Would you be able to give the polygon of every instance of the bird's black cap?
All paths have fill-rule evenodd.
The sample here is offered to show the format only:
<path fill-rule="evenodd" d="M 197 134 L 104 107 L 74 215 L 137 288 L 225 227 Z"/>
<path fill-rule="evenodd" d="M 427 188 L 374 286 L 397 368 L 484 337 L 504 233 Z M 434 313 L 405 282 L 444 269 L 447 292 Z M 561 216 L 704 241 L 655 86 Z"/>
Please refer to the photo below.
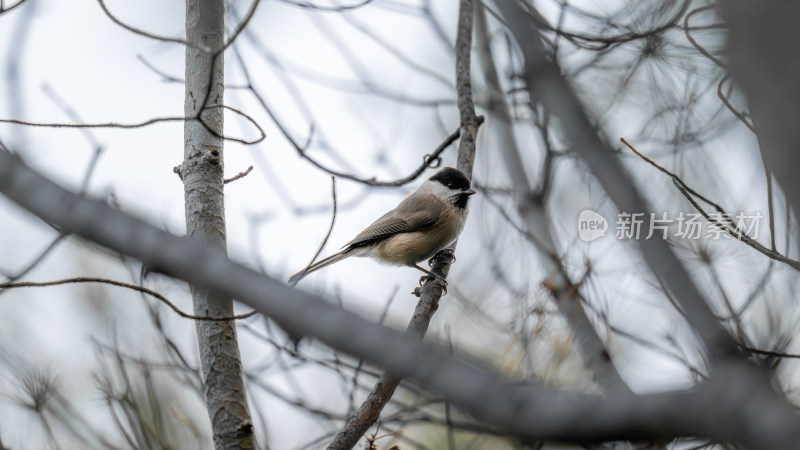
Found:
<path fill-rule="evenodd" d="M 462 190 L 466 190 L 470 188 L 470 181 L 460 170 L 450 167 L 445 167 L 434 174 L 428 179 L 432 181 L 437 181 L 451 189 Z"/>

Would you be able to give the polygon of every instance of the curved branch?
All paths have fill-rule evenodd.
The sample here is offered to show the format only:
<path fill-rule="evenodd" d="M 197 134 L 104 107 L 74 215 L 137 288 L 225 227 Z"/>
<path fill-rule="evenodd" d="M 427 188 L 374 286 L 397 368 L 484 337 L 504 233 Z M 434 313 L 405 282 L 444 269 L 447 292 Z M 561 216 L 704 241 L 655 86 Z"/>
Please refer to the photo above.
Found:
<path fill-rule="evenodd" d="M 313 139 L 314 131 L 313 126 L 305 143 L 301 144 L 293 138 L 287 129 L 268 105 L 265 99 L 253 84 L 247 66 L 240 60 L 240 66 L 249 89 L 284 137 L 295 149 L 300 157 L 304 158 L 317 168 L 333 176 L 350 180 L 371 186 L 382 187 L 395 187 L 402 186 L 416 179 L 427 169 L 437 167 L 440 163 L 440 156 L 460 135 L 460 130 L 456 131 L 449 136 L 430 154 L 423 156 L 423 162 L 416 170 L 406 177 L 391 181 L 380 181 L 375 178 L 361 178 L 351 174 L 334 170 L 323 165 L 307 154 L 307 149 Z"/>
<path fill-rule="evenodd" d="M 135 34 L 152 39 L 164 42 L 170 42 L 175 43 L 199 50 L 205 53 L 217 55 L 229 47 L 248 24 L 254 15 L 257 7 L 260 3 L 260 0 L 253 0 L 250 7 L 241 20 L 225 41 L 221 47 L 214 48 L 190 42 L 184 39 L 157 35 L 125 23 L 114 15 L 109 10 L 104 0 L 97 0 L 101 8 L 108 18 L 121 27 Z"/>
<path fill-rule="evenodd" d="M 712 4 L 705 6 L 696 8 L 685 16 L 683 25 L 684 33 L 691 44 L 704 56 L 715 64 L 721 67 L 726 67 L 725 62 L 711 54 L 711 53 L 696 40 L 695 40 L 690 31 L 690 21 L 695 15 L 708 10 L 717 8 L 718 5 Z"/>
<path fill-rule="evenodd" d="M 42 287 L 62 285 L 66 284 L 91 283 L 98 283 L 127 288 L 139 292 L 152 296 L 162 302 L 180 316 L 189 319 L 201 321 L 221 321 L 245 319 L 251 317 L 257 313 L 257 311 L 253 311 L 243 314 L 236 315 L 228 317 L 220 317 L 198 316 L 184 312 L 179 307 L 157 292 L 141 286 L 109 279 L 93 277 L 76 277 L 71 278 L 41 282 L 28 281 L 0 283 L 0 289 L 6 289 L 28 287 Z"/>
<path fill-rule="evenodd" d="M 372 2 L 374 0 L 361 0 L 360 2 L 349 5 L 333 6 L 320 6 L 309 2 L 288 0 L 279 0 L 283 3 L 302 8 L 323 12 L 338 12 L 354 10 L 362 7 Z"/>
<path fill-rule="evenodd" d="M 299 156 L 308 161 L 314 166 L 332 176 L 343 178 L 373 187 L 397 187 L 402 186 L 411 182 L 418 178 L 425 170 L 432 168 L 437 168 L 441 163 L 441 155 L 455 140 L 459 138 L 461 131 L 457 130 L 446 138 L 432 153 L 424 155 L 422 164 L 410 174 L 406 177 L 390 181 L 382 181 L 378 180 L 374 177 L 370 178 L 363 178 L 350 174 L 329 168 L 318 162 L 307 153 L 307 148 L 313 137 L 313 127 L 310 133 L 307 142 L 301 146 L 289 136 L 284 127 L 275 119 L 275 123 L 296 150 Z M 272 116 L 272 114 L 268 109 L 268 113 Z"/>
<path fill-rule="evenodd" d="M 735 108 L 724 93 L 723 88 L 724 83 L 730 79 L 730 75 L 726 75 L 719 81 L 717 88 L 717 94 L 718 98 L 722 101 L 725 107 L 742 123 L 749 129 L 752 133 L 757 134 L 755 127 L 745 116 L 744 114 Z"/>
<path fill-rule="evenodd" d="M 183 116 L 174 116 L 153 118 L 142 122 L 125 124 L 125 123 L 110 122 L 100 123 L 57 123 L 35 122 L 17 119 L 4 119 L 0 118 L 0 123 L 6 123 L 34 127 L 57 128 L 110 128 L 131 129 L 140 128 L 154 124 L 164 122 L 191 121 L 197 120 L 207 129 L 222 139 L 249 145 L 257 144 L 265 139 L 266 135 L 262 127 L 251 116 L 236 108 L 225 105 L 218 105 L 216 106 L 208 106 L 201 109 L 200 113 L 193 117 Z M 241 116 L 256 127 L 260 135 L 258 138 L 251 140 L 226 136 L 216 133 L 200 116 L 201 113 L 215 108 L 221 108 L 229 110 Z"/>
<path fill-rule="evenodd" d="M 327 232 L 324 238 L 310 262 L 300 273 L 299 278 L 303 278 L 311 266 L 317 259 L 327 243 L 333 230 L 335 224 L 337 213 L 337 201 L 335 177 L 331 177 L 332 187 L 332 212 L 331 223 Z M 296 284 L 296 280 L 292 285 Z"/>
<path fill-rule="evenodd" d="M 5 6 L 5 4 L 0 5 L 0 14 L 2 14 L 10 11 L 21 5 L 27 1 L 28 0 L 20 0 L 16 3 L 9 6 Z"/>

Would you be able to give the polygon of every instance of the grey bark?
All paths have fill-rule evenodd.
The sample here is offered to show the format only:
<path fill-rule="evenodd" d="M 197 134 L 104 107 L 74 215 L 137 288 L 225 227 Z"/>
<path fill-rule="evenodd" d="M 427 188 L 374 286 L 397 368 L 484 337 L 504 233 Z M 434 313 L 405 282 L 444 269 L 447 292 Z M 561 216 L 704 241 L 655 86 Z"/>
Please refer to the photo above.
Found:
<path fill-rule="evenodd" d="M 187 235 L 225 251 L 226 243 L 224 196 L 223 121 L 224 81 L 223 75 L 224 61 L 223 52 L 209 52 L 202 49 L 221 49 L 225 36 L 225 0 L 186 0 L 186 37 L 191 46 L 186 47 L 186 78 L 184 111 L 187 117 L 199 116 L 199 120 L 186 120 L 184 132 L 184 160 L 181 166 L 181 176 L 184 183 L 186 227 Z M 256 443 L 246 393 L 241 360 L 234 321 L 197 321 L 196 325 L 207 407 L 213 431 L 215 449 L 256 448 Z M 195 315 L 204 316 L 229 317 L 235 315 L 231 296 L 221 295 L 191 284 Z"/>

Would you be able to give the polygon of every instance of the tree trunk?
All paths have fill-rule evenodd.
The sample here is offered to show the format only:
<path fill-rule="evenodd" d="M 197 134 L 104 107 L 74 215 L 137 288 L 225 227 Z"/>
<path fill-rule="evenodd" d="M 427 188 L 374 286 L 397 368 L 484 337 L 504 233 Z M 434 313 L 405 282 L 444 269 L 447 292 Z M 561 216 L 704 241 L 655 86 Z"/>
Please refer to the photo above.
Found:
<path fill-rule="evenodd" d="M 188 118 L 199 116 L 200 120 L 186 120 L 184 135 L 184 160 L 181 170 L 185 193 L 186 232 L 188 236 L 202 240 L 226 252 L 226 237 L 224 212 L 223 143 L 221 136 L 223 131 L 224 62 L 223 53 L 214 51 L 223 45 L 225 34 L 224 24 L 225 8 L 224 0 L 186 0 L 186 34 L 189 45 L 186 50 L 185 114 Z M 208 412 L 211 420 L 215 449 L 255 448 L 256 444 L 247 399 L 234 321 L 197 321 L 196 325 Z M 195 315 L 203 316 L 230 316 L 234 315 L 232 299 L 192 286 L 192 291 Z"/>

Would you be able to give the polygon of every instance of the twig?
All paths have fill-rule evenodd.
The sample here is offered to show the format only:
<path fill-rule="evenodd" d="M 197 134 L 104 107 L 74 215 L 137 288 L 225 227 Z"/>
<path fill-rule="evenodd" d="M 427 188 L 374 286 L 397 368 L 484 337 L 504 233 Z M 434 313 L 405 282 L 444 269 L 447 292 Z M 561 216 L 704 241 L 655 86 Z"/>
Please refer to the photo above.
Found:
<path fill-rule="evenodd" d="M 216 108 L 221 108 L 229 110 L 241 116 L 247 121 L 251 123 L 258 131 L 260 135 L 258 138 L 250 140 L 220 135 L 211 130 L 218 137 L 223 139 L 248 145 L 256 144 L 262 141 L 266 138 L 266 134 L 260 125 L 251 116 L 236 108 L 227 105 L 205 106 L 196 117 L 178 116 L 159 117 L 136 123 L 119 123 L 115 122 L 95 123 L 56 123 L 36 122 L 17 119 L 4 119 L 0 118 L 0 123 L 5 123 L 35 127 L 60 128 L 110 128 L 131 129 L 140 128 L 157 123 L 183 121 L 198 120 L 208 129 L 211 129 L 200 116 L 204 111 Z"/>
<path fill-rule="evenodd" d="M 56 248 L 58 244 L 66 238 L 68 234 L 60 231 L 59 234 L 48 244 L 46 248 L 35 257 L 30 263 L 17 273 L 8 277 L 7 282 L 13 282 L 23 277 L 34 268 L 51 252 Z M 2 295 L 2 291 L 0 291 L 0 295 Z"/>
<path fill-rule="evenodd" d="M 330 226 L 324 238 L 310 262 L 302 271 L 302 273 L 294 283 L 292 283 L 292 286 L 296 285 L 299 279 L 303 278 L 311 266 L 319 256 L 327 243 L 334 227 L 337 214 L 337 205 L 336 182 L 336 178 L 332 176 L 331 179 L 332 185 L 331 189 L 332 193 L 332 214 Z"/>
<path fill-rule="evenodd" d="M 79 194 L 85 193 L 88 188 L 89 183 L 104 149 L 90 129 L 82 129 L 82 134 L 94 151 L 82 179 Z M 12 282 L 22 278 L 33 269 L 63 241 L 69 235 L 57 229 L 58 234 L 45 249 L 24 268 L 13 275 L 9 276 L 6 282 Z M 80 122 L 81 118 L 74 109 L 55 92 L 48 84 L 43 84 L 42 89 L 47 96 L 72 120 L 76 122 Z"/>
<path fill-rule="evenodd" d="M 314 126 L 310 128 L 306 142 L 302 144 L 291 135 L 288 130 L 269 106 L 261 93 L 253 83 L 248 70 L 240 56 L 238 61 L 249 90 L 260 104 L 284 137 L 295 149 L 299 156 L 306 160 L 316 167 L 332 176 L 346 179 L 374 187 L 399 187 L 415 180 L 427 169 L 438 167 L 441 162 L 440 155 L 461 135 L 459 129 L 447 137 L 432 153 L 423 156 L 423 163 L 407 177 L 391 181 L 380 181 L 375 178 L 363 178 L 344 172 L 337 171 L 325 166 L 307 154 L 307 150 L 314 138 Z"/>
<path fill-rule="evenodd" d="M 156 67 L 146 59 L 141 54 L 137 54 L 137 57 L 144 66 L 159 76 L 162 77 L 162 81 L 166 82 L 175 83 L 185 83 L 185 79 L 172 76 L 161 70 Z"/>
<path fill-rule="evenodd" d="M 217 317 L 197 316 L 183 312 L 183 311 L 165 297 L 157 292 L 141 286 L 114 280 L 94 277 L 75 277 L 71 278 L 50 281 L 40 282 L 27 281 L 23 282 L 12 282 L 0 283 L 0 289 L 6 289 L 26 287 L 43 287 L 77 283 L 99 283 L 122 287 L 137 291 L 151 296 L 159 300 L 165 304 L 180 316 L 189 319 L 201 321 L 221 321 L 245 319 L 251 317 L 257 313 L 255 310 L 247 313 L 228 317 Z"/>
<path fill-rule="evenodd" d="M 364 6 L 372 2 L 374 0 L 362 0 L 359 2 L 351 5 L 331 6 L 320 6 L 309 2 L 288 0 L 279 0 L 282 2 L 294 6 L 322 12 L 339 12 L 353 10 Z"/>
<path fill-rule="evenodd" d="M 417 73 L 421 75 L 425 75 L 438 82 L 445 88 L 449 90 L 455 89 L 449 79 L 433 70 L 425 64 L 415 61 L 413 56 L 408 56 L 400 49 L 396 47 L 381 36 L 377 34 L 367 25 L 358 20 L 355 15 L 349 14 L 344 14 L 340 17 L 346 22 L 365 35 L 391 55 Z"/>
<path fill-rule="evenodd" d="M 780 352 L 758 349 L 754 348 L 745 346 L 741 346 L 742 349 L 748 352 L 755 354 L 775 357 L 784 358 L 791 358 L 796 359 L 800 358 L 800 354 L 795 354 Z"/>
<path fill-rule="evenodd" d="M 0 14 L 6 13 L 6 12 L 10 11 L 26 2 L 28 0 L 19 0 L 18 2 L 13 4 L 9 6 L 5 6 L 4 2 L 0 2 Z"/>
<path fill-rule="evenodd" d="M 764 246 L 760 243 L 747 235 L 716 218 L 709 216 L 711 215 L 700 206 L 696 199 L 696 197 L 711 205 L 722 215 L 727 215 L 724 209 L 718 204 L 705 197 L 690 187 L 677 175 L 660 165 L 656 162 L 642 153 L 634 146 L 623 137 L 619 140 L 628 147 L 632 152 L 657 169 L 671 177 L 676 187 L 687 199 L 706 219 L 727 232 L 731 236 L 744 243 L 759 252 L 770 258 L 788 265 L 794 269 L 800 271 L 800 261 L 789 258 L 779 253 Z"/>
<path fill-rule="evenodd" d="M 121 27 L 129 31 L 139 35 L 163 42 L 170 42 L 179 44 L 190 47 L 196 48 L 207 53 L 211 53 L 214 49 L 204 46 L 198 46 L 190 43 L 184 39 L 156 35 L 141 29 L 132 26 L 125 23 L 112 14 L 103 0 L 97 0 L 101 8 L 108 18 Z"/>
<path fill-rule="evenodd" d="M 227 179 L 224 179 L 224 184 L 227 184 L 240 179 L 246 176 L 250 173 L 251 173 L 254 167 L 255 166 L 251 165 L 244 171 L 243 171 L 232 177 Z M 176 171 L 176 173 L 178 172 L 180 171 Z"/>
<path fill-rule="evenodd" d="M 131 32 L 145 37 L 164 42 L 170 42 L 179 44 L 202 51 L 202 52 L 216 56 L 220 54 L 235 41 L 238 36 L 244 29 L 252 18 L 258 5 L 260 4 L 260 0 L 253 0 L 249 9 L 233 31 L 219 48 L 214 48 L 190 42 L 184 39 L 157 35 L 130 25 L 124 22 L 112 14 L 103 0 L 97 0 L 103 11 L 112 21 L 121 27 Z"/>
<path fill-rule="evenodd" d="M 694 9 L 685 16 L 683 26 L 685 35 L 691 44 L 704 56 L 715 64 L 721 67 L 726 67 L 725 62 L 713 55 L 698 42 L 694 38 L 691 34 L 689 23 L 692 17 L 704 11 L 717 8 L 712 4 Z"/>
<path fill-rule="evenodd" d="M 721 100 L 723 104 L 730 112 L 734 114 L 739 121 L 746 126 L 749 130 L 755 134 L 756 132 L 755 126 L 745 117 L 743 113 L 739 111 L 732 105 L 723 91 L 723 87 L 724 83 L 730 79 L 730 75 L 726 74 L 719 82 L 717 88 L 717 97 Z"/>
<path fill-rule="evenodd" d="M 313 165 L 331 175 L 347 179 L 371 186 L 380 187 L 397 187 L 402 186 L 413 181 L 421 175 L 426 169 L 438 167 L 441 163 L 440 155 L 460 136 L 460 130 L 457 130 L 446 138 L 431 154 L 427 154 L 423 156 L 423 163 L 409 175 L 403 178 L 391 181 L 380 181 L 375 178 L 362 178 L 346 173 L 337 171 L 324 166 L 320 163 L 308 155 L 306 150 L 308 145 L 300 146 L 294 141 L 290 139 L 291 142 L 300 156 L 308 161 Z M 313 128 L 309 136 L 308 143 L 310 143 L 313 133 Z M 282 131 L 285 129 L 276 123 Z M 284 133 L 287 138 L 288 134 Z"/>

